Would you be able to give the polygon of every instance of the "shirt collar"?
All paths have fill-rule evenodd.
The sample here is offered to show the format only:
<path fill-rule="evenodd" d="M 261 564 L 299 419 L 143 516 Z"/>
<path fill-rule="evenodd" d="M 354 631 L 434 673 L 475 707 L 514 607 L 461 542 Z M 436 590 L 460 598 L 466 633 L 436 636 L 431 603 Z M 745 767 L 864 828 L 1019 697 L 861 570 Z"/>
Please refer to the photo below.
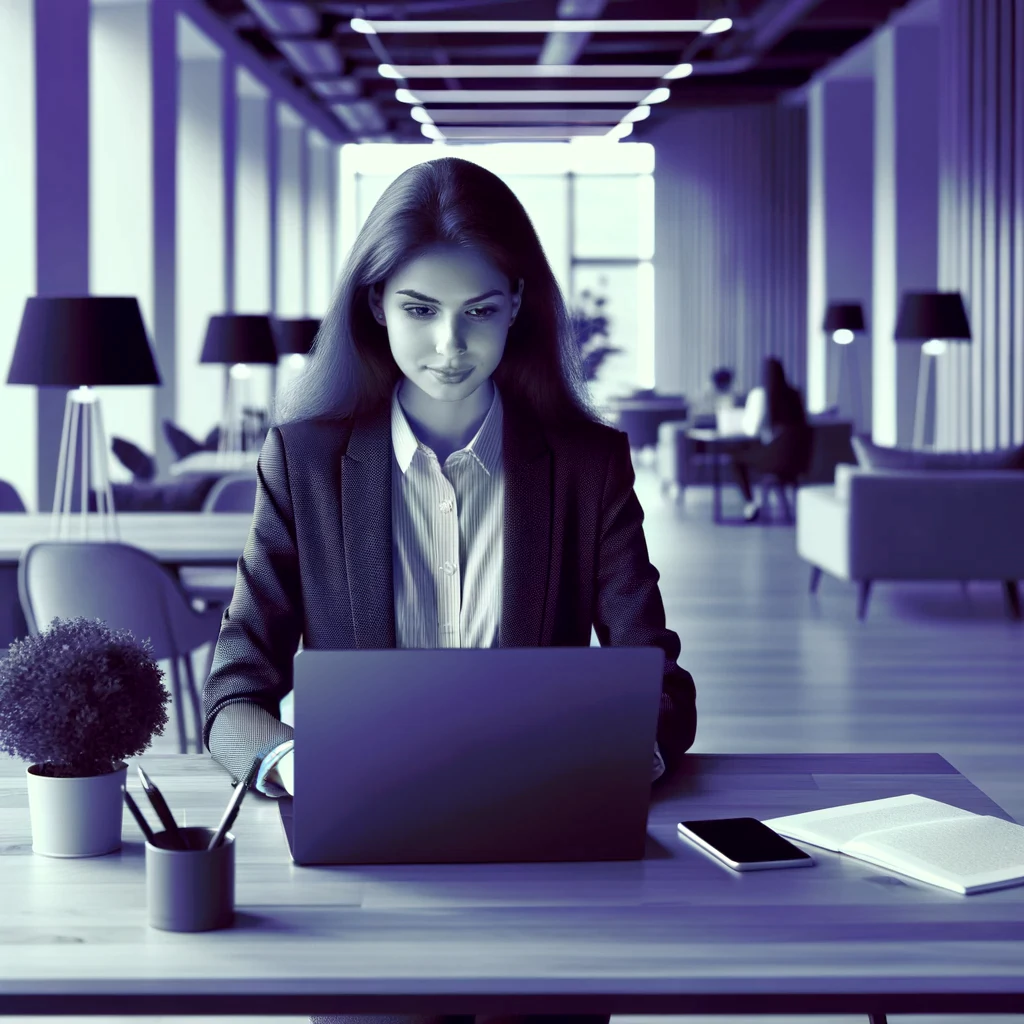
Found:
<path fill-rule="evenodd" d="M 490 407 L 474 438 L 461 450 L 470 452 L 490 476 L 494 475 L 500 467 L 502 446 L 503 412 L 498 386 L 492 379 L 493 395 Z M 402 377 L 393 388 L 391 408 L 391 432 L 393 449 L 400 469 L 405 475 L 419 445 L 398 398 L 398 392 L 402 382 Z"/>

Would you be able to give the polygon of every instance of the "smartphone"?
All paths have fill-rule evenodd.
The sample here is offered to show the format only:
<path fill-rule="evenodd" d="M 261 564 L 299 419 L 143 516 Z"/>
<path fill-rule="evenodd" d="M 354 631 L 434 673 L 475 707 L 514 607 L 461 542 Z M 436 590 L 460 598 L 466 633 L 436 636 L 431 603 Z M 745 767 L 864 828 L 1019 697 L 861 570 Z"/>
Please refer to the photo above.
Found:
<path fill-rule="evenodd" d="M 677 824 L 679 835 L 690 841 L 734 870 L 743 871 L 777 868 L 811 866 L 815 863 L 814 858 L 753 817 L 684 821 Z"/>

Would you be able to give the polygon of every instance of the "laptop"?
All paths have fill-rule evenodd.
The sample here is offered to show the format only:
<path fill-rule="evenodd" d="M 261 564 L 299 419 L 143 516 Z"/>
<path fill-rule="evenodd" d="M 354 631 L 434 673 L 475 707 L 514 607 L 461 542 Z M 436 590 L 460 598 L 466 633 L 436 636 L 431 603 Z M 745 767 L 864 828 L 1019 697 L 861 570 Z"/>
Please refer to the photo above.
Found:
<path fill-rule="evenodd" d="M 626 860 L 643 858 L 665 653 L 658 647 L 545 647 L 346 650 L 301 649 L 294 657 L 295 796 L 277 800 L 293 862 L 300 864 L 392 864 Z"/>

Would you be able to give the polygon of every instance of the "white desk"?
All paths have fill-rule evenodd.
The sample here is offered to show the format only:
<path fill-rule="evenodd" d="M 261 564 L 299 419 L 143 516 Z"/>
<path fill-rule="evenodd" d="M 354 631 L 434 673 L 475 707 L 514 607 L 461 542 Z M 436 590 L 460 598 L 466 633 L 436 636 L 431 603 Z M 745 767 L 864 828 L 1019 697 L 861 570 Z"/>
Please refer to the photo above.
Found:
<path fill-rule="evenodd" d="M 170 466 L 169 473 L 173 476 L 179 476 L 190 473 L 224 473 L 255 472 L 260 451 L 256 450 L 240 452 L 226 452 L 204 451 L 196 452 L 177 461 Z"/>
<path fill-rule="evenodd" d="M 182 566 L 221 566 L 234 567 L 245 546 L 252 520 L 252 513 L 152 512 L 121 512 L 117 517 L 121 542 L 146 550 L 175 573 Z M 17 583 L 18 564 L 22 553 L 30 544 L 51 539 L 51 517 L 48 513 L 0 513 L 0 648 L 5 650 L 12 640 L 26 635 L 28 631 L 19 601 Z M 94 521 L 91 535 L 81 538 L 77 520 L 66 540 L 102 540 L 98 525 Z"/>
<path fill-rule="evenodd" d="M 681 769 L 654 791 L 645 860 L 623 862 L 299 867 L 291 863 L 276 801 L 254 792 L 247 794 L 232 829 L 236 842 L 235 926 L 205 933 L 166 933 L 147 926 L 144 839 L 131 813 L 123 814 L 123 847 L 114 854 L 85 859 L 52 859 L 32 854 L 24 763 L 0 753 L 0 1015 L 143 1015 L 472 1014 L 851 1014 L 851 1024 L 865 1024 L 867 1014 L 1006 1014 L 1024 1008 L 1024 886 L 963 896 L 819 849 L 815 867 L 735 873 L 677 837 L 675 823 L 684 818 L 781 815 L 912 792 L 1008 819 L 1000 807 L 936 753 L 816 754 L 688 754 Z M 156 821 L 136 779 L 136 763 L 154 778 L 180 825 L 216 826 L 231 795 L 230 775 L 208 755 L 146 755 L 129 761 L 128 787 L 151 824 Z"/>

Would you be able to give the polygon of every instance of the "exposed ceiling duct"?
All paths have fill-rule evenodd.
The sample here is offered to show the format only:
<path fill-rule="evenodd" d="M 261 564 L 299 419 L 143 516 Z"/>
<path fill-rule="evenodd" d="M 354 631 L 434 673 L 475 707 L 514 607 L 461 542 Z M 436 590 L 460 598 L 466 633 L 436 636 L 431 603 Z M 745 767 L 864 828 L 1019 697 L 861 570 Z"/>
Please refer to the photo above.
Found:
<path fill-rule="evenodd" d="M 270 33 L 285 35 L 312 35 L 320 30 L 320 14 L 302 0 L 244 0 L 245 4 Z"/>

